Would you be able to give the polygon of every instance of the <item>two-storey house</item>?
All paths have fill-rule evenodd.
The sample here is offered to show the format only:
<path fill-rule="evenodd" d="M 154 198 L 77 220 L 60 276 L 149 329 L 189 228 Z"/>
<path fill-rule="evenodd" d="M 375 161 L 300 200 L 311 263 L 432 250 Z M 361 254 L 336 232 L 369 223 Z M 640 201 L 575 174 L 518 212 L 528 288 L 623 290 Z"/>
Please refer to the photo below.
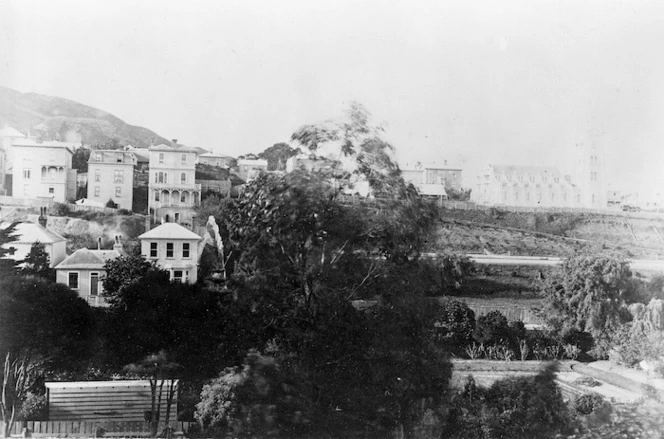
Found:
<path fill-rule="evenodd" d="M 125 151 L 115 150 L 100 150 L 96 151 L 92 151 L 88 163 L 88 186 L 87 199 L 105 204 L 110 200 L 117 204 L 119 208 L 130 210 L 132 209 L 133 196 L 133 187 L 134 167 L 136 159 L 133 153 Z"/>
<path fill-rule="evenodd" d="M 194 208 L 200 204 L 201 185 L 195 183 L 196 161 L 197 149 L 178 144 L 174 139 L 172 145 L 160 144 L 149 148 L 150 156 L 148 194 L 148 207 L 150 215 L 156 220 L 162 220 L 166 222 L 174 222 L 189 225 L 193 224 L 193 218 Z"/>
<path fill-rule="evenodd" d="M 112 250 L 102 250 L 99 245 L 95 251 L 85 248 L 77 250 L 66 258 L 55 267 L 56 273 L 56 282 L 66 285 L 71 289 L 77 292 L 80 297 L 87 301 L 90 306 L 102 307 L 109 306 L 102 295 L 103 289 L 103 279 L 106 273 L 105 268 L 106 262 L 126 255 L 119 236 L 116 236 L 114 245 Z"/>
<path fill-rule="evenodd" d="M 169 271 L 171 280 L 192 284 L 196 282 L 198 277 L 199 248 L 203 245 L 201 237 L 195 233 L 176 223 L 164 223 L 153 229 L 144 233 L 138 237 L 141 243 L 141 253 L 147 260 L 154 261 L 160 268 Z"/>
<path fill-rule="evenodd" d="M 7 195 L 12 195 L 11 189 L 12 183 L 11 176 L 13 172 L 13 143 L 22 139 L 26 139 L 26 136 L 17 130 L 9 126 L 5 126 L 0 131 L 0 189 Z"/>
<path fill-rule="evenodd" d="M 259 159 L 239 159 L 237 162 L 238 176 L 245 181 L 249 182 L 259 176 L 261 172 L 267 172 L 268 164 L 267 160 Z"/>
<path fill-rule="evenodd" d="M 423 195 L 439 196 L 446 197 L 449 190 L 460 191 L 462 188 L 462 169 L 458 167 L 448 165 L 446 159 L 442 165 L 434 163 L 423 165 L 419 163 L 412 165 L 407 164 L 402 170 L 402 176 L 405 181 L 411 183 L 418 188 Z"/>
<path fill-rule="evenodd" d="M 65 202 L 76 197 L 76 170 L 72 169 L 72 157 L 75 144 L 66 142 L 50 141 L 41 142 L 33 140 L 19 140 L 13 143 L 13 173 L 12 177 L 13 197 L 33 199 L 42 198 L 49 198 L 57 202 Z"/>

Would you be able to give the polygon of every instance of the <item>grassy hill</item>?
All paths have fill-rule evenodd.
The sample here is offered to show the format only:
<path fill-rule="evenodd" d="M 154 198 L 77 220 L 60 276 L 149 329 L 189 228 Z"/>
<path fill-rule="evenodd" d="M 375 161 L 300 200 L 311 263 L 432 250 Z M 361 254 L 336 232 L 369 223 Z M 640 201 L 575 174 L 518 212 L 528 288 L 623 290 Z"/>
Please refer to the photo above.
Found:
<path fill-rule="evenodd" d="M 520 213 L 476 210 L 475 211 L 443 209 L 436 239 L 430 243 L 430 251 L 443 251 L 469 253 L 510 253 L 514 255 L 547 255 L 564 257 L 581 254 L 587 254 L 621 256 L 627 258 L 664 258 L 664 218 L 650 219 L 617 215 L 603 215 L 587 213 Z"/>
<path fill-rule="evenodd" d="M 154 137 L 155 143 L 169 143 L 166 139 L 146 128 L 130 125 L 113 115 L 104 111 L 63 98 L 43 95 L 35 93 L 22 93 L 9 88 L 0 86 L 0 127 L 8 125 L 24 133 L 29 132 L 33 135 L 40 136 L 48 140 L 59 138 L 64 141 L 77 142 L 94 145 L 96 144 L 107 145 L 117 144 L 122 145 L 147 146 Z"/>

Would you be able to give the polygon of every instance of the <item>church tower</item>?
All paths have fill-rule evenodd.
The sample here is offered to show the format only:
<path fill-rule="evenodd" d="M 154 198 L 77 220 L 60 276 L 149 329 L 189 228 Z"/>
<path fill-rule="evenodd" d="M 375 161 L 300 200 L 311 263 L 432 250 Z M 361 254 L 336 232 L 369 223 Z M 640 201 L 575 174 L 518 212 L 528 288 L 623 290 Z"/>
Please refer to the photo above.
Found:
<path fill-rule="evenodd" d="M 607 208 L 607 182 L 605 170 L 604 156 L 596 146 L 585 143 L 577 143 L 575 150 L 577 158 L 576 173 L 574 183 L 579 186 L 580 194 L 580 207 L 596 209 L 603 209 Z"/>

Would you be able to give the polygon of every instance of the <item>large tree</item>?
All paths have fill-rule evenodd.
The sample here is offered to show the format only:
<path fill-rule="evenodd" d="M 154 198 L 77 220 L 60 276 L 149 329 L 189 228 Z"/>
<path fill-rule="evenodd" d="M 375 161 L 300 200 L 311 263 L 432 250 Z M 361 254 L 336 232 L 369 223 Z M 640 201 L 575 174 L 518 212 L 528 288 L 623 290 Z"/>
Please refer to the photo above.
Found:
<path fill-rule="evenodd" d="M 299 149 L 292 148 L 289 144 L 281 142 L 275 144 L 258 154 L 258 158 L 264 159 L 268 161 L 268 170 L 272 171 L 275 170 L 284 171 L 286 168 L 286 162 L 289 158 L 301 153 Z"/>
<path fill-rule="evenodd" d="M 55 270 L 50 267 L 50 258 L 43 243 L 35 242 L 31 247 L 29 252 L 23 262 L 23 266 L 20 271 L 21 275 L 31 276 L 29 275 L 40 277 L 48 280 L 55 281 Z"/>
<path fill-rule="evenodd" d="M 356 102 L 352 102 L 343 119 L 339 121 L 328 121 L 323 123 L 304 125 L 291 135 L 291 140 L 298 143 L 312 154 L 319 155 L 329 158 L 340 160 L 356 178 L 367 181 L 376 197 L 402 197 L 407 187 L 401 177 L 401 173 L 394 157 L 394 147 L 383 139 L 384 127 L 372 123 L 370 114 L 362 104 Z"/>
<path fill-rule="evenodd" d="M 1 369 L 2 387 L 1 410 L 3 424 L 3 435 L 8 435 L 28 389 L 33 383 L 38 374 L 48 370 L 53 371 L 74 368 L 88 357 L 88 343 L 93 325 L 90 309 L 86 302 L 66 286 L 35 277 L 17 277 L 0 279 L 0 355 L 5 366 Z"/>
<path fill-rule="evenodd" d="M 628 263 L 622 260 L 604 257 L 588 257 L 584 256 L 567 259 L 559 272 L 549 278 L 543 287 L 547 302 L 544 312 L 549 323 L 564 335 L 573 330 L 589 332 L 598 344 L 598 355 L 604 355 L 611 344 L 610 336 L 623 324 L 632 319 L 626 305 L 631 302 L 635 293 L 634 284 L 631 280 L 632 275 Z"/>

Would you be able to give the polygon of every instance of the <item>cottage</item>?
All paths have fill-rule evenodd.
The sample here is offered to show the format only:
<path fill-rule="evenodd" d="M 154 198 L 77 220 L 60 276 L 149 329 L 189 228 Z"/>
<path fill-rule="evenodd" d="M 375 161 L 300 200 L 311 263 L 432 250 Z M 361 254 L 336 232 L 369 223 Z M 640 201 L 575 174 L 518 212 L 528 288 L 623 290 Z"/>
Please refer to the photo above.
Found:
<path fill-rule="evenodd" d="M 34 244 L 38 242 L 44 245 L 45 250 L 49 257 L 51 269 L 65 259 L 66 255 L 66 239 L 60 235 L 38 224 L 27 222 L 16 223 L 14 234 L 15 240 L 11 242 L 2 245 L 3 248 L 13 250 L 13 253 L 5 257 L 18 261 L 23 261 Z M 2 229 L 10 226 L 10 223 L 3 223 Z"/>
<path fill-rule="evenodd" d="M 67 286 L 78 293 L 79 297 L 87 301 L 90 306 L 103 307 L 108 305 L 104 298 L 102 297 L 103 287 L 102 281 L 105 275 L 105 265 L 107 261 L 112 260 L 125 255 L 120 238 L 116 236 L 114 245 L 112 250 L 92 250 L 85 248 L 77 250 L 66 258 L 55 267 L 56 273 L 56 281 Z"/>
<path fill-rule="evenodd" d="M 202 238 L 195 233 L 176 223 L 165 223 L 137 237 L 141 242 L 141 253 L 147 260 L 154 261 L 161 268 L 170 272 L 170 280 L 193 284 L 197 282 L 199 254 L 202 249 Z"/>

